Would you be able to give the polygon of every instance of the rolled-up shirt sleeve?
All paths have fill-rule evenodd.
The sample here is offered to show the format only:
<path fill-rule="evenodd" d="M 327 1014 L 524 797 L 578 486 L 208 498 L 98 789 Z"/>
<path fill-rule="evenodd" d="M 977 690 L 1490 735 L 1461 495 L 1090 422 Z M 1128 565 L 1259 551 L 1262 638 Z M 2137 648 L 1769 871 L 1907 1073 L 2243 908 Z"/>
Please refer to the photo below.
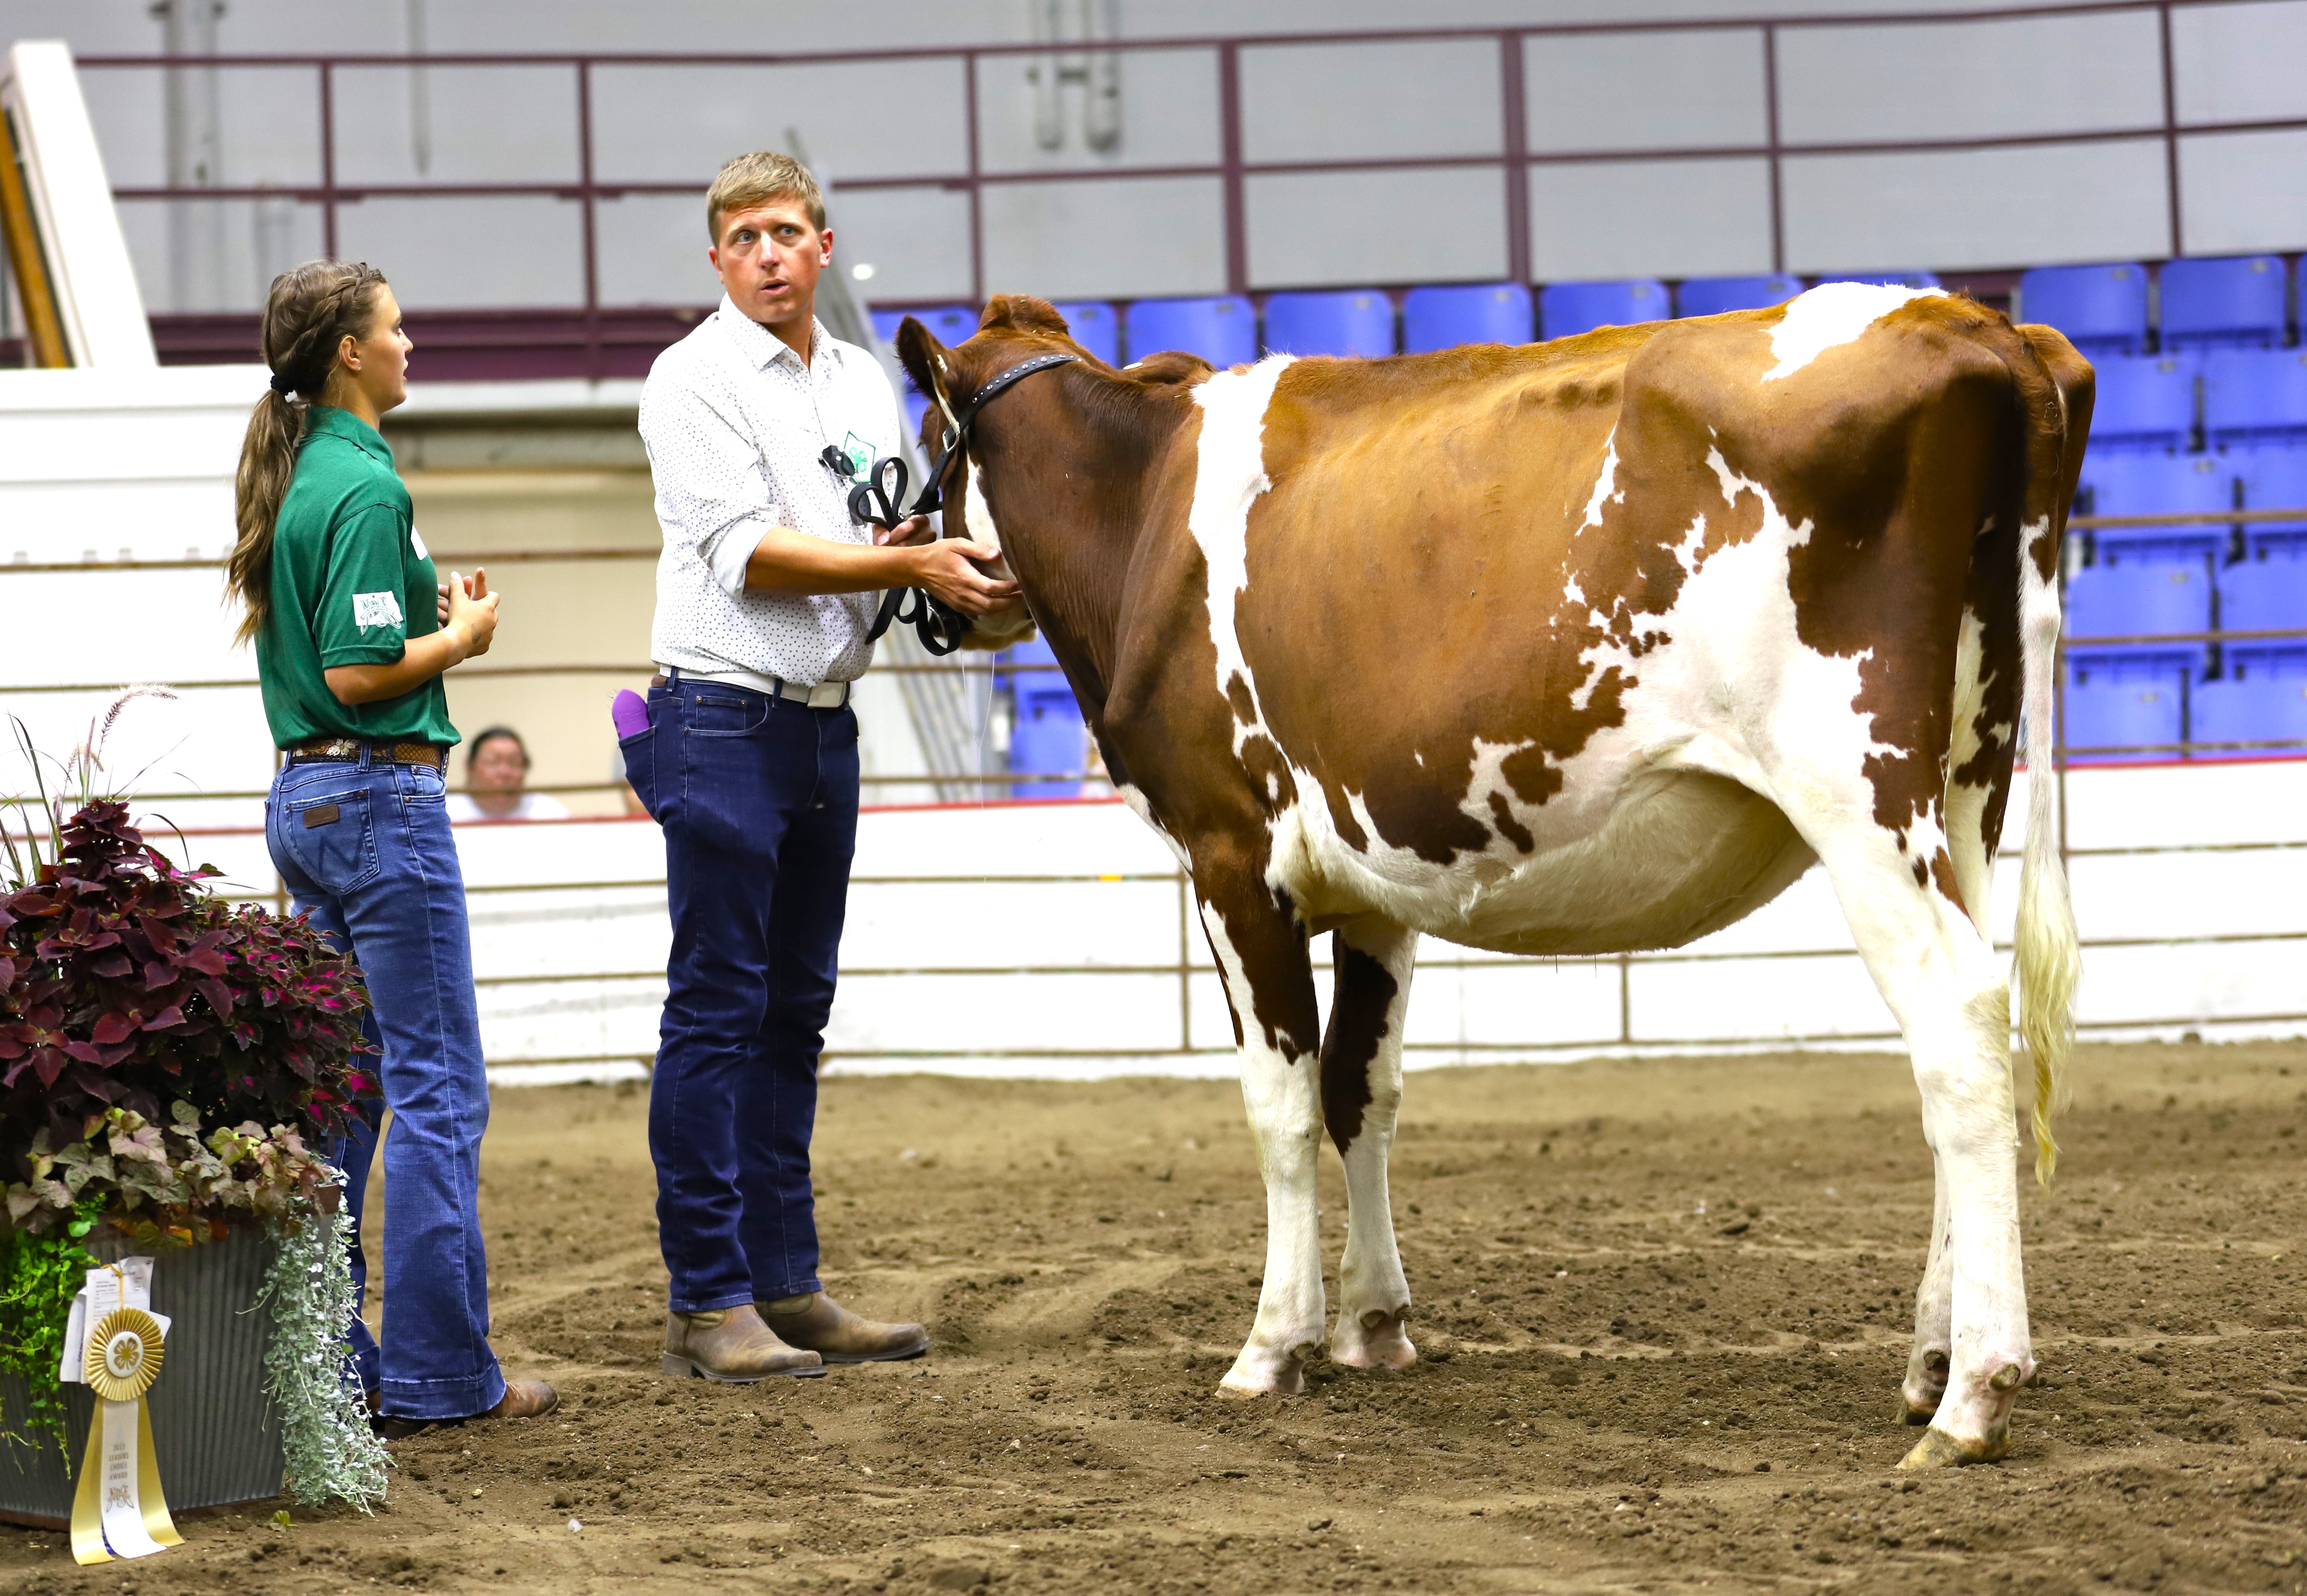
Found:
<path fill-rule="evenodd" d="M 792 524 L 792 517 L 776 497 L 757 443 L 708 396 L 685 387 L 659 391 L 653 387 L 646 391 L 639 425 L 663 507 L 672 514 L 666 530 L 677 526 L 721 588 L 733 597 L 743 593 L 748 563 L 762 536 L 772 528 Z"/>

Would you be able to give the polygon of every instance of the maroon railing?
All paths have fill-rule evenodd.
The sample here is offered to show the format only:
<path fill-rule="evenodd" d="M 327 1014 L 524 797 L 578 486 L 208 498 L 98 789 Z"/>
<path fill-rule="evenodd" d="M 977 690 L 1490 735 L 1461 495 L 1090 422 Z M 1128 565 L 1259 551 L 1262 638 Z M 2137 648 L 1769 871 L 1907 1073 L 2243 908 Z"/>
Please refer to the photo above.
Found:
<path fill-rule="evenodd" d="M 2103 0 L 2088 4 L 1926 13 L 1711 18 L 1680 21 L 1028 43 L 785 53 L 639 54 L 92 56 L 80 61 L 85 70 L 236 67 L 303 68 L 317 75 L 319 182 L 301 186 L 122 187 L 116 196 L 128 202 L 288 198 L 320 207 L 325 249 L 336 252 L 339 208 L 372 198 L 553 197 L 582 206 L 582 303 L 504 313 L 437 311 L 411 314 L 412 331 L 432 349 L 427 373 L 441 375 L 639 374 L 656 350 L 682 334 L 693 308 L 603 306 L 599 297 L 598 204 L 630 195 L 699 193 L 702 174 L 648 182 L 599 181 L 595 135 L 594 72 L 611 66 L 806 66 L 942 60 L 960 64 L 965 130 L 958 170 L 843 177 L 846 191 L 937 187 L 967 194 L 972 303 L 986 295 L 983 193 L 996 185 L 1206 176 L 1222 182 L 1227 288 L 1248 291 L 1245 182 L 1255 175 L 1496 166 L 1500 173 L 1510 279 L 1531 279 L 1527 176 L 1532 167 L 1698 159 L 1761 159 L 1768 161 L 1772 269 L 1786 269 L 1782 169 L 1788 157 L 2003 149 L 2161 138 L 2173 257 L 2184 253 L 2177 142 L 2183 133 L 2307 128 L 2307 119 L 2182 124 L 2176 114 L 2171 26 L 2173 11 L 2238 0 Z M 1804 30 L 1934 25 L 2148 12 L 2159 18 L 2162 90 L 2160 120 L 2139 125 L 2072 132 L 1848 142 L 1789 142 L 1781 136 L 1777 47 L 1781 34 Z M 1447 156 L 1262 162 L 1245 158 L 1240 53 L 1254 48 L 1475 39 L 1497 44 L 1503 123 L 1497 149 Z M 557 66 L 567 68 L 577 116 L 574 182 L 373 184 L 340 181 L 336 146 L 335 73 L 348 67 Z M 980 63 L 992 57 L 1207 49 L 1217 56 L 1220 160 L 1212 164 L 986 172 L 978 145 Z M 1741 30 L 1761 33 L 1766 134 L 1762 142 L 1563 152 L 1533 151 L 1527 147 L 1522 66 L 1525 40 L 1561 37 Z M 253 346 L 253 315 L 156 317 L 164 360 L 243 358 Z M 1951 285 L 1994 300 L 2006 300 L 2016 269 L 1951 276 Z"/>

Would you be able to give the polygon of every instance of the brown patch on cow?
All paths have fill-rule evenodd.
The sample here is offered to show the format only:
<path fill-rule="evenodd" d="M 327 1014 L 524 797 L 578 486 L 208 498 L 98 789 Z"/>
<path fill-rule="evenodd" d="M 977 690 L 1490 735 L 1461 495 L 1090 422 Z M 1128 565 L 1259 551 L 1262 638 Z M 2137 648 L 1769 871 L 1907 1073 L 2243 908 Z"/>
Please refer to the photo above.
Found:
<path fill-rule="evenodd" d="M 1255 725 L 1260 718 L 1255 699 L 1249 684 L 1239 672 L 1235 672 L 1226 686 L 1226 698 L 1236 720 L 1245 725 Z"/>
<path fill-rule="evenodd" d="M 1489 805 L 1497 831 L 1523 854 L 1533 853 L 1536 847 L 1536 838 L 1514 816 L 1510 803 L 1503 794 L 1494 791 L 1489 794 Z"/>
<path fill-rule="evenodd" d="M 1249 777 L 1260 807 L 1270 817 L 1294 804 L 1298 796 L 1295 779 L 1280 748 L 1268 737 L 1261 734 L 1246 738 L 1240 751 L 1241 765 Z"/>
<path fill-rule="evenodd" d="M 1927 886 L 1929 879 L 1929 867 L 1925 861 L 1918 857 L 1909 862 L 1909 867 L 1918 888 Z"/>
<path fill-rule="evenodd" d="M 1943 846 L 1935 851 L 1930 864 L 1931 878 L 1941 896 L 1968 918 L 1969 912 L 1958 885 L 1950 854 Z"/>
<path fill-rule="evenodd" d="M 1399 984 L 1380 961 L 1345 940 L 1342 933 L 1335 936 L 1335 993 L 1320 1056 L 1322 1105 L 1328 1133 L 1342 1155 L 1360 1133 L 1366 1111 L 1372 1099 L 1368 1071 L 1387 1033 L 1390 1011 L 1399 993 Z"/>
<path fill-rule="evenodd" d="M 1368 852 L 1368 838 L 1342 794 L 1325 786 L 1324 797 L 1334 826 L 1340 838 L 1357 852 Z"/>

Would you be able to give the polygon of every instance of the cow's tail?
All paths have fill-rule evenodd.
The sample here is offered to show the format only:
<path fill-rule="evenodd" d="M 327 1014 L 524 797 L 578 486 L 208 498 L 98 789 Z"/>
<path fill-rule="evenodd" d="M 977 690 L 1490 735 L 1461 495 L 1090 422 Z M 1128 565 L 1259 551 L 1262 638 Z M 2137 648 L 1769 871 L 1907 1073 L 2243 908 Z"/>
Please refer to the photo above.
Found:
<path fill-rule="evenodd" d="M 2061 853 L 2060 789 L 2054 761 L 2056 665 L 2061 628 L 2060 552 L 2093 403 L 2093 373 L 2066 339 L 2048 328 L 2028 327 L 2020 330 L 2031 358 L 2015 363 L 2027 411 L 2026 479 L 2018 565 L 2023 675 L 2024 757 L 2028 773 L 2028 808 L 2015 931 L 2015 958 L 2022 1033 L 2034 1076 L 2033 1128 L 2037 1180 L 2047 1188 L 2059 1155 L 2050 1121 L 2065 1099 L 2065 1071 L 2074 1044 L 2074 1000 L 2080 973 L 2078 935 Z"/>

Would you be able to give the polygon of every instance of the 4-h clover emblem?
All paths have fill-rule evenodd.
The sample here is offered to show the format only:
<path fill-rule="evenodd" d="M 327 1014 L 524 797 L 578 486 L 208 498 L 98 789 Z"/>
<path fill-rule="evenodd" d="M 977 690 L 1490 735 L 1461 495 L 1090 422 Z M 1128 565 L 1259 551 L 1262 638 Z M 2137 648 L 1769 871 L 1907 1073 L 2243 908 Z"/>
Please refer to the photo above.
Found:
<path fill-rule="evenodd" d="M 851 463 L 851 481 L 862 484 L 868 480 L 874 459 L 870 445 L 852 432 L 845 434 L 839 450 Z"/>

